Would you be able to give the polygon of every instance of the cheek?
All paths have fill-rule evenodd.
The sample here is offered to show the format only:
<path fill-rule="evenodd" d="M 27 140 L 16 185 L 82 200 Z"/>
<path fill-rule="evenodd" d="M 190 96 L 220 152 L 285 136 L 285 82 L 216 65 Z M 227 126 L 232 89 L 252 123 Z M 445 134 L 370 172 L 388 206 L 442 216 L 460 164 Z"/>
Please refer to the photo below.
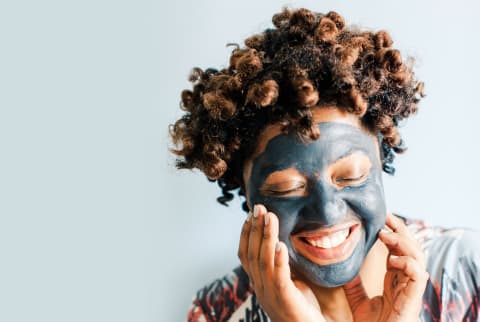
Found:
<path fill-rule="evenodd" d="M 275 214 L 279 221 L 279 236 L 282 241 L 286 240 L 298 222 L 299 218 L 299 213 L 303 206 L 304 200 L 284 199 L 261 196 L 259 195 L 251 199 L 256 203 L 263 204 L 267 210 Z"/>
<path fill-rule="evenodd" d="M 374 223 L 377 225 L 382 225 L 385 223 L 386 213 L 386 208 L 382 186 L 372 184 L 366 186 L 361 189 L 354 190 L 350 192 L 344 193 L 343 198 L 346 202 L 363 221 Z"/>

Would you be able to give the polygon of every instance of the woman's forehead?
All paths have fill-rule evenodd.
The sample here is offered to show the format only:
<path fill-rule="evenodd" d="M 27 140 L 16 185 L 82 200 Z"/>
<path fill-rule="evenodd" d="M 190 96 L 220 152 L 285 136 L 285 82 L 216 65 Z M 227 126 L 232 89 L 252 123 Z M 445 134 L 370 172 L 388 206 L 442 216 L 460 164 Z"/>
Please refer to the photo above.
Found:
<path fill-rule="evenodd" d="M 288 134 L 284 134 L 276 136 L 269 141 L 263 153 L 254 159 L 254 165 L 259 169 L 275 170 L 287 168 L 291 166 L 296 166 L 303 169 L 314 169 L 318 170 L 325 169 L 338 161 L 355 153 L 361 153 L 368 157 L 372 162 L 376 162 L 377 152 L 377 146 L 374 139 L 369 135 L 357 127 L 352 125 L 338 122 L 321 122 L 317 125 L 320 131 L 320 137 L 316 140 L 309 142 L 303 142 L 297 139 L 294 135 Z"/>
<path fill-rule="evenodd" d="M 312 110 L 313 119 L 315 124 L 326 122 L 333 122 L 347 124 L 354 126 L 373 136 L 362 124 L 358 116 L 335 107 L 327 106 L 321 106 L 323 107 L 318 107 Z M 252 160 L 261 153 L 263 153 L 269 141 L 282 133 L 282 123 L 276 123 L 265 126 L 258 138 L 256 146 L 253 153 L 249 159 Z"/>
<path fill-rule="evenodd" d="M 364 126 L 358 116 L 333 106 L 323 106 L 312 109 L 312 112 L 315 124 L 327 122 L 332 122 L 345 124 L 353 126 L 359 129 L 363 132 L 371 136 L 374 140 L 376 147 L 377 158 L 380 159 L 377 137 Z M 243 175 L 245 180 L 250 177 L 251 173 L 253 160 L 255 159 L 264 152 L 269 142 L 274 138 L 282 134 L 282 123 L 277 123 L 266 126 L 259 135 L 253 154 L 244 162 L 244 171 Z"/>

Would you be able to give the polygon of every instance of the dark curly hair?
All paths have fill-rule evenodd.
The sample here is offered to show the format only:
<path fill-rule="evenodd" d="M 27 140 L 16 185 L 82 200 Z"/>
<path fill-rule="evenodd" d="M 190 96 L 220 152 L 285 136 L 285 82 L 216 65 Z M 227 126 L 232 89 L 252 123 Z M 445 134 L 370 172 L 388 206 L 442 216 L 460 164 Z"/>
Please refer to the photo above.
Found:
<path fill-rule="evenodd" d="M 393 161 L 395 154 L 403 152 L 405 148 L 397 129 L 399 122 L 417 111 L 417 104 L 423 95 L 423 83 L 416 80 L 412 70 L 413 60 L 403 61 L 399 51 L 393 48 L 391 38 L 386 31 L 371 32 L 347 26 L 342 16 L 333 11 L 326 14 L 313 12 L 306 9 L 285 9 L 271 18 L 275 27 L 246 39 L 244 49 L 237 44 L 231 55 L 228 68 L 219 70 L 194 68 L 189 79 L 193 84 L 193 90 L 184 90 L 181 95 L 181 107 L 186 113 L 170 127 L 170 134 L 176 147 L 172 150 L 177 156 L 177 168 L 197 168 L 204 172 L 210 181 L 217 181 L 223 195 L 216 200 L 225 205 L 233 198 L 232 190 L 239 189 L 239 195 L 245 195 L 242 174 L 243 163 L 254 150 L 257 137 L 265 126 L 280 121 L 283 131 L 293 133 L 306 142 L 317 139 L 319 135 L 312 118 L 311 107 L 332 105 L 357 115 L 368 129 L 380 136 L 383 171 L 394 175 Z M 242 207 L 247 210 L 245 202 Z"/>

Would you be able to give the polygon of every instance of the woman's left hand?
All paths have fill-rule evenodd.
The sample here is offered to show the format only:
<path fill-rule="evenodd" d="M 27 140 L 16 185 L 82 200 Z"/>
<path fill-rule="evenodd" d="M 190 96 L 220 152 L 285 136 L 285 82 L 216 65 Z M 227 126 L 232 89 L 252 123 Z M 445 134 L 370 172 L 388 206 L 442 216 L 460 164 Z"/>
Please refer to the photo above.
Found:
<path fill-rule="evenodd" d="M 419 244 L 408 230 L 402 220 L 388 213 L 386 223 L 392 231 L 382 230 L 379 234 L 379 238 L 387 247 L 389 251 L 387 259 L 387 270 L 384 280 L 383 295 L 372 298 L 368 298 L 359 276 L 343 286 L 355 321 L 374 321 L 405 322 L 418 321 L 422 306 L 422 299 L 429 276 L 426 270 L 426 263 L 424 254 Z"/>

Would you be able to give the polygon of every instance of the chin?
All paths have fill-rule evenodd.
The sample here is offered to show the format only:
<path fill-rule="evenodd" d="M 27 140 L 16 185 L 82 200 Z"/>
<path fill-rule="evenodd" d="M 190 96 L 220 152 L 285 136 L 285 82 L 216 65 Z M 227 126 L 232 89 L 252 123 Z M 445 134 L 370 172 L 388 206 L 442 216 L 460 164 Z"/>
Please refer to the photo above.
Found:
<path fill-rule="evenodd" d="M 329 288 L 341 286 L 354 279 L 358 274 L 368 251 L 370 247 L 367 248 L 366 235 L 362 225 L 353 228 L 348 237 L 343 243 L 335 247 L 331 247 L 332 251 L 327 251 L 323 249 L 316 249 L 310 245 L 300 244 L 300 241 L 293 239 L 291 243 L 287 244 L 289 250 L 292 269 L 295 273 L 301 275 L 305 280 L 322 287 L 329 287 Z M 329 254 L 334 257 L 328 257 Z M 335 255 L 339 255 L 335 259 Z"/>

